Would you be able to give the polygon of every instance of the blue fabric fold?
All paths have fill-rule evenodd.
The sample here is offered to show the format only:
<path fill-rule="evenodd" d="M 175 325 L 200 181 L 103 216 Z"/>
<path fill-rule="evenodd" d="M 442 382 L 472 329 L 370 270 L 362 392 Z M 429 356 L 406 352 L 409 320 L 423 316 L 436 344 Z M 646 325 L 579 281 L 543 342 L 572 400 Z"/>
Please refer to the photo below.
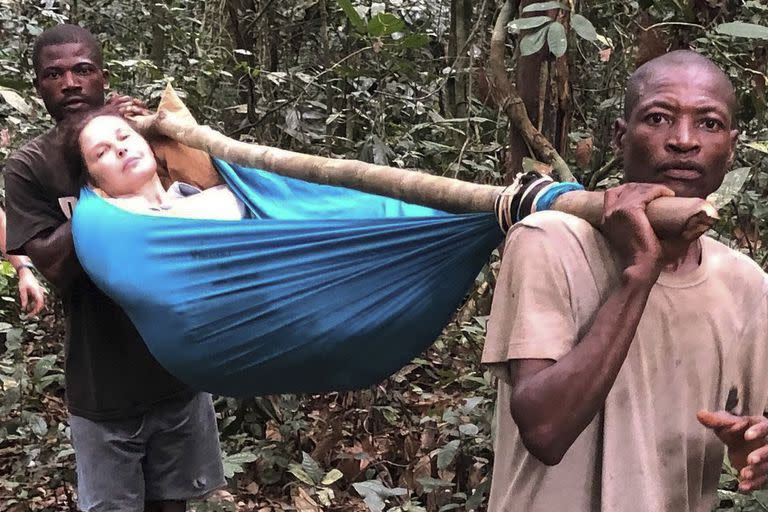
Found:
<path fill-rule="evenodd" d="M 234 397 L 281 393 L 311 393 L 357 389 L 373 385 L 398 370 L 437 339 L 490 254 L 504 238 L 492 214 L 457 215 L 339 187 L 317 185 L 216 160 L 216 166 L 233 191 L 244 201 L 254 218 L 237 221 L 185 219 L 135 214 L 112 205 L 85 187 L 73 215 L 73 232 L 78 259 L 95 283 L 127 312 L 154 356 L 170 372 L 196 389 Z"/>

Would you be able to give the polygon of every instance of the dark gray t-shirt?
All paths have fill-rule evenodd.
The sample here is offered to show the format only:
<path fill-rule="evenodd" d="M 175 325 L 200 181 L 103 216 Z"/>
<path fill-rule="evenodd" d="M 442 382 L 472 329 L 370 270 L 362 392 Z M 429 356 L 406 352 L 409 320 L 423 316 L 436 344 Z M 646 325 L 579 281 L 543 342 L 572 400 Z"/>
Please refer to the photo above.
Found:
<path fill-rule="evenodd" d="M 100 291 L 84 272 L 68 287 L 60 291 L 64 305 L 67 331 L 65 373 L 68 408 L 72 414 L 94 420 L 115 419 L 140 415 L 162 401 L 192 395 L 191 390 L 163 369 L 152 356 L 130 320 L 120 307 Z M 68 163 L 54 128 L 17 150 L 5 163 L 4 170 L 6 193 L 8 252 L 14 254 L 24 254 L 24 244 L 35 237 L 49 233 L 69 219 L 79 194 L 80 170 Z"/>

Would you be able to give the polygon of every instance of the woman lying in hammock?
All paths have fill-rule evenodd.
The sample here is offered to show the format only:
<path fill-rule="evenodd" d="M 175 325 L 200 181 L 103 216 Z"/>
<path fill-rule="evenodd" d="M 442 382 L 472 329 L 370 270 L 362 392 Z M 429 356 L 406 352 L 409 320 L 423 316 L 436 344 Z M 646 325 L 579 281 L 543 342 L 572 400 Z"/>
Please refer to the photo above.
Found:
<path fill-rule="evenodd" d="M 115 107 L 109 105 L 87 113 L 64 128 L 65 146 L 72 149 L 72 155 L 87 172 L 85 182 L 101 191 L 106 200 L 124 209 L 137 213 L 192 218 L 231 220 L 241 219 L 247 216 L 245 205 L 234 195 L 227 185 L 220 185 L 204 190 L 183 182 L 174 182 L 166 191 L 157 175 L 158 163 L 146 139 L 135 131 Z"/>

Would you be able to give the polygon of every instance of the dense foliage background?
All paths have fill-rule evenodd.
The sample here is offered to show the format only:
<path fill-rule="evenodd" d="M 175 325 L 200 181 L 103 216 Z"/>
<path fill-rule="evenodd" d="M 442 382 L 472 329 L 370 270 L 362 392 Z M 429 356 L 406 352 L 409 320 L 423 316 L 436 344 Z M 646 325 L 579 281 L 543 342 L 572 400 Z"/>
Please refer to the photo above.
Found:
<path fill-rule="evenodd" d="M 31 85 L 31 43 L 46 26 L 65 21 L 83 24 L 101 39 L 114 90 L 154 102 L 168 79 L 182 92 L 198 119 L 240 139 L 307 152 L 412 167 L 483 183 L 502 183 L 522 167 L 552 164 L 537 148 L 521 143 L 520 126 L 508 119 L 499 71 L 524 100 L 534 127 L 545 134 L 579 180 L 591 188 L 615 184 L 620 167 L 610 148 L 611 125 L 621 110 L 623 80 L 638 64 L 669 49 L 693 47 L 720 63 L 738 87 L 742 136 L 736 169 L 720 199 L 722 221 L 713 234 L 767 266 L 766 234 L 768 177 L 765 91 L 768 77 L 768 6 L 761 0 L 570 0 L 566 2 L 511 2 L 513 22 L 500 25 L 507 35 L 501 70 L 490 61 L 491 35 L 502 5 L 492 0 L 281 0 L 165 0 L 152 3 L 133 0 L 0 0 L 0 159 L 51 124 Z M 494 385 L 479 363 L 495 267 L 492 263 L 479 278 L 469 300 L 435 345 L 392 378 L 367 391 L 316 396 L 274 396 L 244 400 L 216 399 L 231 496 L 195 505 L 197 510 L 329 510 L 414 511 L 485 510 L 491 474 Z M 12 268 L 0 266 L 0 438 L 0 510 L 74 510 L 74 455 L 69 443 L 62 384 L 62 314 L 54 304 L 41 319 L 19 318 Z M 720 510 L 768 510 L 768 494 L 738 495 L 728 467 L 723 470 Z"/>

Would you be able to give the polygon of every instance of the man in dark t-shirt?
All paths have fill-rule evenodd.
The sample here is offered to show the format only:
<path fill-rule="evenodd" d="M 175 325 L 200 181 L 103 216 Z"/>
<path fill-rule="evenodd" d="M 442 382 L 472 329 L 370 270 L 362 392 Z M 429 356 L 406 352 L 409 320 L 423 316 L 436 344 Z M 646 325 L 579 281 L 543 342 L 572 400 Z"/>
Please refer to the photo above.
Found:
<path fill-rule="evenodd" d="M 97 288 L 80 267 L 73 248 L 70 218 L 79 193 L 81 169 L 66 159 L 56 127 L 28 143 L 8 158 L 4 167 L 8 223 L 8 253 L 29 255 L 42 274 L 58 288 L 63 300 L 67 324 L 66 355 L 66 393 L 77 466 L 79 507 L 83 510 L 136 511 L 183 511 L 187 499 L 203 495 L 224 484 L 214 412 L 209 394 L 196 393 L 165 371 L 154 359 L 126 314 Z M 106 80 L 99 44 L 87 30 L 73 25 L 59 25 L 40 34 L 33 50 L 35 86 L 56 123 L 68 117 L 103 105 Z M 120 98 L 121 106 L 129 110 L 139 106 L 129 98 Z"/>

